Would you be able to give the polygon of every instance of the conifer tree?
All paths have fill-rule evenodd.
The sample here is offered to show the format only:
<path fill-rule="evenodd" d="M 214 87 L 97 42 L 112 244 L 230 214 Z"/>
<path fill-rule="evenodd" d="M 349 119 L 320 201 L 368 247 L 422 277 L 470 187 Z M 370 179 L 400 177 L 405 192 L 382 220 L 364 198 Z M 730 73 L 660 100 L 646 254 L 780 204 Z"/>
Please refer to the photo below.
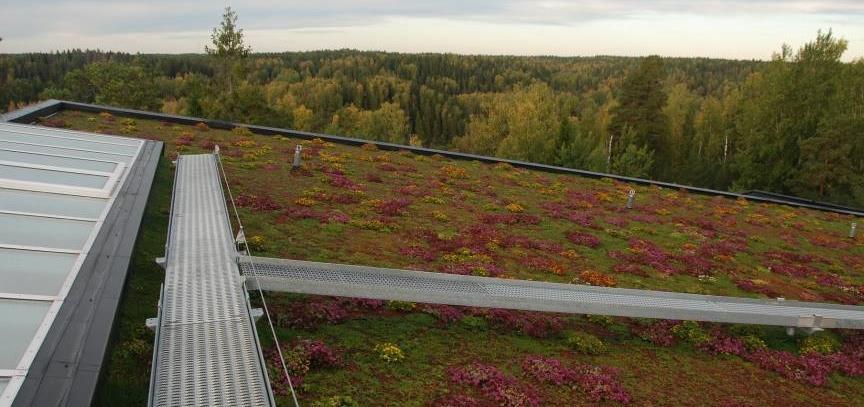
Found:
<path fill-rule="evenodd" d="M 664 64 L 661 58 L 657 56 L 650 56 L 643 60 L 638 68 L 627 76 L 622 86 L 618 100 L 619 104 L 613 111 L 613 118 L 610 124 L 610 163 L 614 162 L 615 155 L 626 150 L 628 144 L 634 144 L 638 147 L 646 147 L 650 153 L 660 149 L 667 130 L 666 120 L 663 114 L 663 109 L 667 101 L 667 96 L 663 89 L 664 69 Z M 630 131 L 625 132 L 625 128 L 629 127 Z M 632 137 L 623 137 L 628 134 Z"/>

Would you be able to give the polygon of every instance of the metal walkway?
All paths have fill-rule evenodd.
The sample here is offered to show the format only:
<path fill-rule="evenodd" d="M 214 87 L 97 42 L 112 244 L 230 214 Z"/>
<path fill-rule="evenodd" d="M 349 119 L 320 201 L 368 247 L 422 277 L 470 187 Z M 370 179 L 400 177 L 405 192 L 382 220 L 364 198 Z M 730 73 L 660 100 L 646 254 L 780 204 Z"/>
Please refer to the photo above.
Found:
<path fill-rule="evenodd" d="M 182 155 L 177 160 L 168 241 L 166 247 L 166 273 L 157 325 L 149 404 L 153 406 L 269 406 L 273 402 L 246 294 L 236 261 L 236 252 L 215 157 L 211 155 Z"/>
<path fill-rule="evenodd" d="M 794 301 L 753 299 L 578 285 L 457 275 L 404 270 L 243 256 L 239 260 L 241 269 L 247 277 L 247 286 L 251 289 L 260 287 L 262 290 L 443 304 L 554 312 L 603 315 L 785 326 L 787 327 L 864 329 L 864 307 Z M 249 263 L 254 260 L 254 271 Z"/>

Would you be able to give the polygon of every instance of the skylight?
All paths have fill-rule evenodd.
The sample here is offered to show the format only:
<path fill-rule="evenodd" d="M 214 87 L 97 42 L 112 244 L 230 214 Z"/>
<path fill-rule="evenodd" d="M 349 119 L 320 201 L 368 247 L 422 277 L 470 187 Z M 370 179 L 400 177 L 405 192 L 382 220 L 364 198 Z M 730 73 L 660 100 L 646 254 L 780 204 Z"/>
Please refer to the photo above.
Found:
<path fill-rule="evenodd" d="M 13 124 L 0 123 L 0 328 L 4 333 L 3 345 L 0 349 L 0 407 L 11 404 L 26 376 L 31 364 L 65 299 L 125 179 L 131 164 L 140 152 L 145 141 L 126 138 Z"/>

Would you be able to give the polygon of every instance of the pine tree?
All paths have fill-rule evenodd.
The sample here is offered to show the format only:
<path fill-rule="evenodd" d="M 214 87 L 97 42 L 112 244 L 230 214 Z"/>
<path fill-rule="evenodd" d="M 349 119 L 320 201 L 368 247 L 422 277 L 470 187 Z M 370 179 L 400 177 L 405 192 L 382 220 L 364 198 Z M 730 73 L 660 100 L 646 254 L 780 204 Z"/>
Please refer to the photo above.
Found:
<path fill-rule="evenodd" d="M 628 75 L 623 84 L 618 99 L 619 104 L 613 111 L 613 118 L 610 124 L 610 162 L 615 160 L 614 156 L 626 150 L 629 143 L 634 143 L 638 147 L 645 147 L 652 153 L 660 149 L 667 130 L 666 120 L 663 114 L 663 109 L 666 104 L 667 98 L 662 82 L 665 75 L 664 64 L 661 58 L 656 55 L 643 59 L 639 67 Z M 630 128 L 630 140 L 625 139 L 625 128 Z"/>

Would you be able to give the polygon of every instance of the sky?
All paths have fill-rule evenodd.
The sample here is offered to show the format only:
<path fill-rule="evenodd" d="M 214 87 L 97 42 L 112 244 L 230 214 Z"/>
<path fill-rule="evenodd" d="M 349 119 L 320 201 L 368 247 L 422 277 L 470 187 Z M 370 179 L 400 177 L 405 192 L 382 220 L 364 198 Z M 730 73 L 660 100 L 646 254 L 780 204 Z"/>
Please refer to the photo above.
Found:
<path fill-rule="evenodd" d="M 864 0 L 586 0 L 582 1 L 532 0 L 251 0 L 231 4 L 237 13 L 247 42 L 256 51 L 295 51 L 345 48 L 402 52 L 448 52 L 464 54 L 590 56 L 595 55 L 651 55 L 745 59 L 769 59 L 784 43 L 797 47 L 815 38 L 817 31 L 832 29 L 835 34 L 850 41 L 845 60 L 864 57 Z M 40 0 L 36 1 L 0 0 L 0 53 L 60 50 L 74 48 L 149 53 L 175 53 L 202 52 L 209 39 L 210 30 L 219 23 L 225 3 L 205 0 Z"/>

